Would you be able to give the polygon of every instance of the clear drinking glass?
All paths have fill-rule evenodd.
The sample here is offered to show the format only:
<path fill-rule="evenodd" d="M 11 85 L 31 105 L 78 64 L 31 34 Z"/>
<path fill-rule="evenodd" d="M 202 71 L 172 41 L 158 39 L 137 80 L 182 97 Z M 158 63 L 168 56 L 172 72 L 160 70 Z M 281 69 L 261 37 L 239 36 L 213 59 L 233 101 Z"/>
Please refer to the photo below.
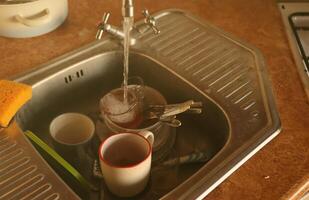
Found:
<path fill-rule="evenodd" d="M 148 86 L 144 86 L 141 82 L 143 83 L 141 78 L 137 77 L 130 77 L 129 79 L 128 92 L 129 104 L 127 104 L 120 109 L 115 107 L 118 102 L 110 103 L 110 95 L 120 95 L 119 99 L 123 101 L 123 88 L 118 88 L 113 90 L 107 94 L 102 98 L 100 103 L 101 111 L 101 116 L 107 129 L 108 129 L 107 134 L 126 133 L 137 133 L 145 130 L 150 131 L 154 134 L 154 139 L 153 150 L 154 152 L 153 157 L 153 161 L 161 160 L 165 155 L 167 155 L 170 149 L 173 145 L 175 140 L 175 128 L 173 128 L 158 119 L 154 119 L 148 120 L 144 112 L 148 105 L 163 105 L 168 104 L 166 100 L 160 92 L 153 88 Z"/>
<path fill-rule="evenodd" d="M 143 93 L 143 80 L 139 77 L 130 77 L 128 80 L 129 85 L 125 88 L 124 86 L 114 89 L 105 95 L 100 101 L 100 106 L 101 114 L 103 119 L 107 119 L 116 124 L 122 127 L 129 128 L 134 128 L 138 127 L 142 120 L 142 111 L 144 94 Z M 126 98 L 125 95 L 125 89 L 126 91 Z"/>

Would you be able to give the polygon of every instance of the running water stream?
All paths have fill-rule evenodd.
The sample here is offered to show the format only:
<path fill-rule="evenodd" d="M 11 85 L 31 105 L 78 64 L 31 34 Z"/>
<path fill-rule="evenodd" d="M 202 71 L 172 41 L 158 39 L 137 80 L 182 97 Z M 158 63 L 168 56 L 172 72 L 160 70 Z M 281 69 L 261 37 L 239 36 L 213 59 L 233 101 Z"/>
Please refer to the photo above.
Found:
<path fill-rule="evenodd" d="M 136 99 L 128 92 L 128 84 L 129 62 L 129 58 L 130 36 L 130 32 L 132 28 L 133 24 L 133 17 L 124 17 L 123 24 L 124 39 L 123 40 L 123 50 L 124 48 L 123 55 L 124 53 L 123 62 L 123 81 L 122 88 L 117 88 L 111 91 L 103 97 L 100 101 L 100 106 L 104 113 L 107 113 L 114 123 L 125 125 L 130 124 L 135 119 L 136 111 L 135 109 L 132 110 L 136 103 Z"/>
<path fill-rule="evenodd" d="M 132 28 L 134 20 L 133 17 L 124 17 L 123 24 L 124 38 L 123 42 L 124 52 L 124 63 L 123 78 L 124 96 L 124 100 L 126 103 L 128 94 L 127 90 L 128 82 L 129 64 L 129 56 L 130 38 L 130 32 Z"/>

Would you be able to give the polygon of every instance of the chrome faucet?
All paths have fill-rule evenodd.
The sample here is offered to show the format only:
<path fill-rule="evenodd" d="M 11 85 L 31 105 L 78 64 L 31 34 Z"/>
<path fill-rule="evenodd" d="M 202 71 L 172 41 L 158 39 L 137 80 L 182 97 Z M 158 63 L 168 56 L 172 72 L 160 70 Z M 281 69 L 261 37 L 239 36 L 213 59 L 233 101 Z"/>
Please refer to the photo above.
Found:
<path fill-rule="evenodd" d="M 104 13 L 102 20 L 98 25 L 98 30 L 96 35 L 96 39 L 101 39 L 102 37 L 104 32 L 106 32 L 121 40 L 125 39 L 124 38 L 124 33 L 122 29 L 107 23 L 110 16 L 110 13 Z M 150 15 L 147 9 L 146 9 L 142 12 L 145 17 L 144 22 L 143 24 L 142 24 L 137 27 L 133 26 L 138 32 L 143 33 L 144 33 L 150 29 L 152 29 L 154 33 L 155 34 L 159 34 L 160 32 L 156 26 L 156 22 L 154 17 Z M 122 15 L 123 19 L 128 17 L 133 19 L 134 15 L 134 11 L 133 0 L 123 0 L 122 3 Z M 136 39 L 132 37 L 130 39 L 130 44 L 133 45 L 136 43 Z"/>
<path fill-rule="evenodd" d="M 133 0 L 123 0 L 122 3 L 122 16 L 125 17 L 134 17 L 134 13 Z"/>

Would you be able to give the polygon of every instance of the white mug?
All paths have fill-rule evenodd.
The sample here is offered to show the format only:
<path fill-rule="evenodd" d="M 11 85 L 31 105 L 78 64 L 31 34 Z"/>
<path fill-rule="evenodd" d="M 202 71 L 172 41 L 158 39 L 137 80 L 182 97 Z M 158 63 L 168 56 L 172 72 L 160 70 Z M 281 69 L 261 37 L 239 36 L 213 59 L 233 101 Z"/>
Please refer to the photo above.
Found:
<path fill-rule="evenodd" d="M 154 141 L 154 136 L 152 132 L 148 131 L 144 131 L 137 134 L 135 133 L 120 133 L 111 136 L 101 143 L 99 150 L 100 164 L 103 176 L 108 189 L 114 194 L 120 197 L 129 197 L 134 196 L 141 192 L 146 187 L 149 177 L 151 165 L 152 149 L 152 145 Z"/>
<path fill-rule="evenodd" d="M 50 125 L 50 134 L 53 139 L 53 144 L 56 150 L 71 164 L 79 170 L 86 171 L 86 166 L 83 165 L 89 166 L 88 163 L 89 161 L 87 153 L 87 149 L 89 148 L 91 139 L 93 138 L 95 130 L 95 126 L 91 119 L 85 115 L 78 113 L 65 113 L 60 115 L 53 119 Z"/>

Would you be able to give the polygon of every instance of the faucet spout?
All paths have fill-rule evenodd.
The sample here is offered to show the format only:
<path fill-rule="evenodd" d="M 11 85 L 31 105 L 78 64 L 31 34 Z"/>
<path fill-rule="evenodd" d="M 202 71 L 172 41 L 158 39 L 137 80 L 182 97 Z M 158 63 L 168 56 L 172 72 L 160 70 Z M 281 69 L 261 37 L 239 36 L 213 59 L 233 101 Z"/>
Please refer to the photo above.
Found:
<path fill-rule="evenodd" d="M 123 0 L 122 3 L 122 16 L 125 17 L 134 17 L 134 11 L 133 0 Z"/>
<path fill-rule="evenodd" d="M 149 14 L 148 10 L 144 10 L 143 13 L 145 17 L 145 19 L 144 23 L 139 25 L 135 27 L 134 24 L 134 9 L 133 0 L 122 0 L 122 9 L 123 23 L 123 27 L 122 29 L 111 25 L 107 23 L 108 19 L 110 15 L 109 13 L 104 13 L 102 20 L 98 25 L 98 30 L 96 35 L 96 39 L 101 39 L 102 36 L 104 32 L 106 32 L 114 36 L 120 40 L 123 41 L 129 34 L 130 36 L 130 31 L 134 29 L 140 33 L 144 33 L 150 29 L 152 29 L 156 35 L 160 32 L 156 26 L 156 22 L 154 17 L 153 17 Z M 133 45 L 136 43 L 136 39 L 134 37 L 130 37 L 129 45 Z"/>

